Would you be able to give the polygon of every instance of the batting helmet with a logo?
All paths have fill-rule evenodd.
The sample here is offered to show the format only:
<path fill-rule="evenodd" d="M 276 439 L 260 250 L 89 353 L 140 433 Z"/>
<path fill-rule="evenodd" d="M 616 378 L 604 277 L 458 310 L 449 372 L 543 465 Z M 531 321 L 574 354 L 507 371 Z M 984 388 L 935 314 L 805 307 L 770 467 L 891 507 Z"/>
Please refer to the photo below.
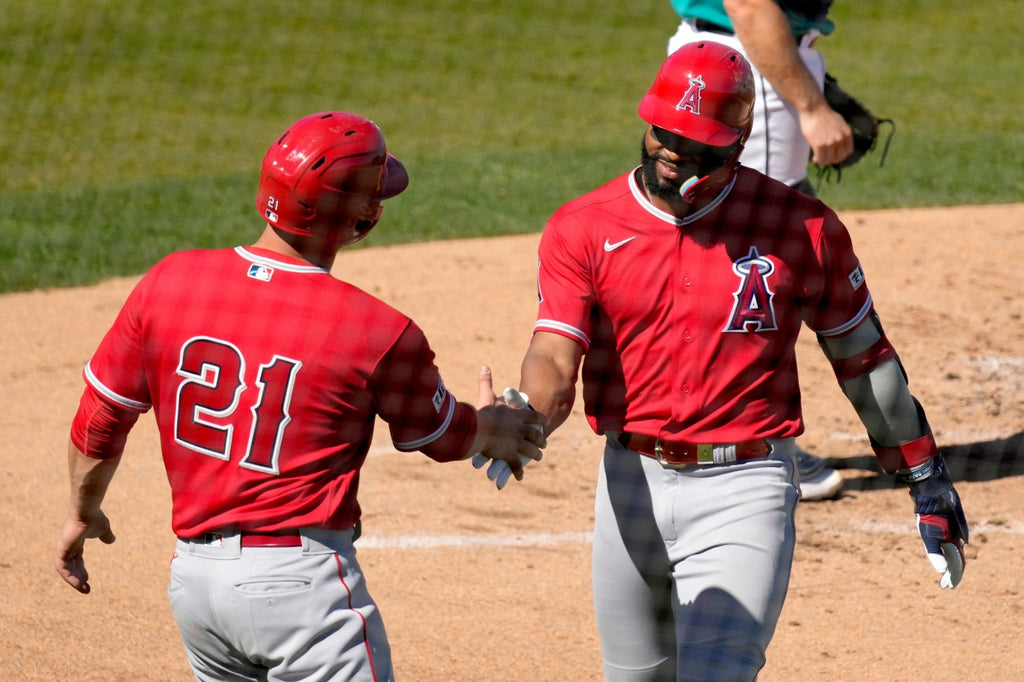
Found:
<path fill-rule="evenodd" d="M 652 85 L 640 102 L 638 113 L 641 118 L 652 125 L 707 145 L 725 147 L 744 142 L 749 135 L 753 121 L 754 87 L 751 66 L 738 51 L 716 42 L 704 41 L 683 45 L 663 63 Z"/>
<path fill-rule="evenodd" d="M 337 235 L 339 247 L 350 244 L 364 237 L 380 219 L 382 208 L 380 202 L 403 191 L 408 186 L 408 175 L 402 163 L 387 152 L 382 132 L 374 122 L 356 114 L 335 111 L 309 115 L 292 124 L 269 148 L 263 160 L 256 201 L 257 208 L 264 219 L 276 228 L 298 235 Z"/>

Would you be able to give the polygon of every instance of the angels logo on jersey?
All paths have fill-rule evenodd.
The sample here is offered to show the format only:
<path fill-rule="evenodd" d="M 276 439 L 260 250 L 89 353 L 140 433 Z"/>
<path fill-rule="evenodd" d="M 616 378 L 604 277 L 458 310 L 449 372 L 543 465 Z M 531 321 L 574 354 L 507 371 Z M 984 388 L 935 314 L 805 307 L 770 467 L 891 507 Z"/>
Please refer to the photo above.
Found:
<path fill-rule="evenodd" d="M 701 92 L 706 86 L 702 79 L 702 76 L 699 75 L 689 79 L 689 87 L 676 106 L 676 110 L 687 110 L 698 115 L 700 114 L 701 98 Z"/>
<path fill-rule="evenodd" d="M 768 286 L 767 278 L 775 269 L 774 263 L 767 258 L 761 256 L 755 247 L 751 247 L 747 256 L 734 262 L 732 267 L 733 271 L 740 279 L 739 288 L 733 293 L 734 303 L 728 324 L 722 331 L 729 332 L 757 332 L 777 330 L 776 318 L 772 301 L 774 294 Z"/>

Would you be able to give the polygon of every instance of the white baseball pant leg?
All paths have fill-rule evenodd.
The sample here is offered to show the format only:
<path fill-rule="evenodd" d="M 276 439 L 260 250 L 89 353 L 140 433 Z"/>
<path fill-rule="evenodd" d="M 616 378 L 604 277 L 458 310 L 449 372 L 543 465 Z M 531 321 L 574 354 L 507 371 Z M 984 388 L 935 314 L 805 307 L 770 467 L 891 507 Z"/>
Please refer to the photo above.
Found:
<path fill-rule="evenodd" d="M 627 682 L 673 680 L 753 680 L 764 664 L 766 649 L 774 633 L 788 587 L 795 542 L 795 513 L 798 497 L 792 439 L 773 441 L 775 448 L 771 458 L 726 465 L 666 469 L 653 459 L 628 451 L 609 439 L 603 456 L 596 496 L 592 576 L 594 602 L 607 682 Z"/>

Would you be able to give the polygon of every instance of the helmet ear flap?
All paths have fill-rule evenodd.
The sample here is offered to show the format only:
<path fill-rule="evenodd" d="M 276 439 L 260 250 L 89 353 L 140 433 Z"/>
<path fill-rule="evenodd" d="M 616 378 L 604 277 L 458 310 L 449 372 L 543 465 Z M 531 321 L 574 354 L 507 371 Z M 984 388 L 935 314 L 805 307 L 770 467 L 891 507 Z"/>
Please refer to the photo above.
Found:
<path fill-rule="evenodd" d="M 361 240 L 376 226 L 380 219 L 383 209 L 383 205 L 377 204 L 372 217 L 354 220 L 352 224 L 352 232 L 351 236 L 345 239 L 338 244 L 339 248 L 353 244 Z"/>
<path fill-rule="evenodd" d="M 373 228 L 378 223 L 379 219 L 375 219 L 373 220 L 366 220 L 356 221 L 354 229 L 353 237 L 345 242 L 342 246 L 347 246 L 355 243 L 363 239 Z"/>

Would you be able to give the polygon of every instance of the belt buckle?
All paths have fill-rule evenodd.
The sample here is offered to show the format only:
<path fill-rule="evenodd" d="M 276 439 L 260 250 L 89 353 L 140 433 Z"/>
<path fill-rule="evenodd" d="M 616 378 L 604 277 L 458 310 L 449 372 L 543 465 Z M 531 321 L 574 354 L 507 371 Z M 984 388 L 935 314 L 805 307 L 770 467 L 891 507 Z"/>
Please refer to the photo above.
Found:
<path fill-rule="evenodd" d="M 666 461 L 664 458 L 663 439 L 655 439 L 654 448 L 655 460 L 664 468 L 679 470 L 686 468 L 690 465 L 684 463 Z"/>
<path fill-rule="evenodd" d="M 663 441 L 660 439 L 655 439 L 654 446 L 654 452 L 656 460 L 662 467 L 671 468 L 675 468 L 676 465 L 665 461 L 663 457 L 663 446 L 662 448 Z"/>

